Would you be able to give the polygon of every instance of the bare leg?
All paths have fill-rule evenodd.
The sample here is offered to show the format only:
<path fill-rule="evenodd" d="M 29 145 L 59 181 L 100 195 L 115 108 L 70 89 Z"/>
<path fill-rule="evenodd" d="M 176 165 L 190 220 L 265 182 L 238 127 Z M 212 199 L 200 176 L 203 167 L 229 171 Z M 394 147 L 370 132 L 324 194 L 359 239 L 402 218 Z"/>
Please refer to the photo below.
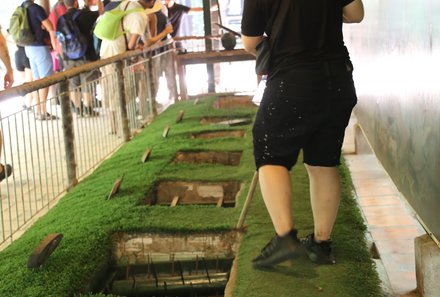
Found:
<path fill-rule="evenodd" d="M 315 239 L 318 241 L 324 241 L 330 239 L 333 227 L 337 216 L 340 200 L 340 179 L 337 167 L 325 167 L 305 165 L 309 176 L 310 184 L 310 196 L 314 222 L 314 229 Z"/>
<path fill-rule="evenodd" d="M 84 92 L 82 93 L 84 105 L 87 107 L 93 107 L 92 100 L 92 94 L 89 92 Z"/>
<path fill-rule="evenodd" d="M 94 111 L 93 107 L 93 98 L 92 93 L 88 92 L 84 92 L 82 93 L 83 97 L 83 100 L 85 112 L 86 115 L 91 116 L 98 116 L 99 114 L 98 112 Z"/>
<path fill-rule="evenodd" d="M 47 87 L 39 90 L 39 107 L 37 107 L 37 110 L 40 115 L 46 115 L 47 112 L 46 107 L 46 103 L 48 95 L 49 89 L 49 87 Z"/>
<path fill-rule="evenodd" d="M 293 225 L 291 204 L 292 193 L 291 186 L 291 181 L 289 171 L 285 167 L 277 165 L 265 165 L 259 168 L 259 176 L 260 186 L 266 206 L 277 234 L 270 241 L 262 250 L 260 254 L 252 261 L 254 268 L 269 267 L 275 265 L 284 261 L 298 257 L 303 253 L 303 247 L 297 237 L 297 232 L 293 229 Z"/>
<path fill-rule="evenodd" d="M 76 108 L 80 108 L 81 107 L 81 103 L 80 101 L 81 97 L 79 92 L 75 91 L 71 91 L 70 94 L 70 98 Z"/>
<path fill-rule="evenodd" d="M 37 92 L 33 92 L 25 95 L 25 102 L 24 102 L 27 107 L 31 107 L 34 98 L 36 103 L 36 97 L 38 97 L 38 96 Z M 31 69 L 27 68 L 25 68 L 24 75 L 24 82 L 32 82 L 33 80 Z"/>
<path fill-rule="evenodd" d="M 265 165 L 259 168 L 259 178 L 260 186 L 265 204 L 270 216 L 276 232 L 279 236 L 283 236 L 293 229 L 293 225 L 291 203 L 292 195 L 290 175 L 287 169 L 283 166 L 271 165 Z"/>

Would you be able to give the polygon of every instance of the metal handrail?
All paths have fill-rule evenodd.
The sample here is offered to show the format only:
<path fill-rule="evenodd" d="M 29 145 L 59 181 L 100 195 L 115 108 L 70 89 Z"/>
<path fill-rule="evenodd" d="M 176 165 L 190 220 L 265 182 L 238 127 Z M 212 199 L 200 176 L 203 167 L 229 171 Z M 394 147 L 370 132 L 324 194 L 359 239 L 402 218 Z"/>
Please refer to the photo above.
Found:
<path fill-rule="evenodd" d="M 68 70 L 56 73 L 48 77 L 30 82 L 24 83 L 23 84 L 6 90 L 0 91 L 0 102 L 16 96 L 23 96 L 31 92 L 62 82 L 79 75 L 85 73 L 95 70 L 102 67 L 116 62 L 125 60 L 142 55 L 146 57 L 151 56 L 156 52 L 169 49 L 173 47 L 173 41 L 167 40 L 161 44 L 150 47 L 143 50 L 133 50 L 111 57 L 93 62 L 88 63 L 80 67 L 76 67 Z"/>
<path fill-rule="evenodd" d="M 163 69 L 162 63 L 175 64 L 174 42 L 170 41 L 160 45 L 143 50 L 134 50 L 109 58 L 93 62 L 0 92 L 0 102 L 58 84 L 59 88 L 55 96 L 49 99 L 47 107 L 62 117 L 57 121 L 39 121 L 31 112 L 24 110 L 0 118 L 0 128 L 4 133 L 4 138 L 0 163 L 13 165 L 13 174 L 0 183 L 0 249 L 5 247 L 20 234 L 23 229 L 54 205 L 56 200 L 77 183 L 79 178 L 83 177 L 118 148 L 122 144 L 130 139 L 133 133 L 156 115 L 154 84 L 159 82 L 157 70 Z M 101 99 L 102 106 L 92 106 L 92 113 L 97 112 L 98 116 L 91 117 L 73 116 L 72 92 L 84 100 L 88 96 Z M 75 89 L 69 89 L 69 79 L 82 74 L 89 74 L 108 65 L 112 67 L 113 71 L 91 81 L 85 82 Z M 113 116 L 118 126 L 116 132 L 107 133 Z M 108 100 L 112 100 L 113 107 L 104 105 Z M 168 75 L 175 85 L 176 76 Z M 98 95 L 99 91 L 107 93 Z"/>

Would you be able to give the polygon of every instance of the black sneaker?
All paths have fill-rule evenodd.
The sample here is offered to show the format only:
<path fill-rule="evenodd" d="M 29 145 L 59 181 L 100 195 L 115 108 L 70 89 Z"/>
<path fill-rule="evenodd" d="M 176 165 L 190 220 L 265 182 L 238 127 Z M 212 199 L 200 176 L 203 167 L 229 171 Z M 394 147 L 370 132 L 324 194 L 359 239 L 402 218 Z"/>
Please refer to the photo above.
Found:
<path fill-rule="evenodd" d="M 317 243 L 314 238 L 314 234 L 313 233 L 304 238 L 301 239 L 301 244 L 304 245 L 306 253 L 311 261 L 318 264 L 334 264 L 336 263 L 335 259 L 333 255 L 331 246 L 332 242 L 331 240 L 324 241 Z"/>
<path fill-rule="evenodd" d="M 0 168 L 1 166 L 3 170 L 1 171 L 0 176 L 0 181 L 2 181 L 7 177 L 9 177 L 12 173 L 12 166 L 8 164 L 3 165 L 1 164 L 0 163 Z"/>
<path fill-rule="evenodd" d="M 277 264 L 287 260 L 295 258 L 303 254 L 304 249 L 297 237 L 296 230 L 293 230 L 289 233 L 281 237 L 277 235 L 271 239 L 271 240 L 262 250 L 259 256 L 257 256 L 253 261 L 253 268 L 258 268 L 269 267 Z"/>

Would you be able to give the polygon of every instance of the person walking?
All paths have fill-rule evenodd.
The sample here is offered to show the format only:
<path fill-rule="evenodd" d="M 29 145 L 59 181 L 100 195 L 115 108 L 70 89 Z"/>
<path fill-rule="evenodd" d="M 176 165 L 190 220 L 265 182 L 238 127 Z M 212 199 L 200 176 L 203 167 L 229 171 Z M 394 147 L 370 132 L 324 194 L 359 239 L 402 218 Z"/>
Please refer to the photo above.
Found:
<path fill-rule="evenodd" d="M 33 81 L 32 73 L 29 60 L 26 55 L 24 47 L 16 44 L 17 48 L 15 55 L 15 66 L 18 76 L 18 80 L 23 83 L 29 82 Z M 33 111 L 33 104 L 32 106 L 33 99 L 36 103 L 38 95 L 36 91 L 24 94 L 24 101 L 22 106 L 24 110 Z"/>
<path fill-rule="evenodd" d="M 35 41 L 31 44 L 25 46 L 25 51 L 26 55 L 29 59 L 33 78 L 35 80 L 44 78 L 53 74 L 53 65 L 50 48 L 56 48 L 57 43 L 53 27 L 44 9 L 39 5 L 34 3 L 34 0 L 27 0 L 24 2 L 31 2 L 27 9 L 27 13 L 30 27 L 35 37 Z M 49 87 L 39 89 L 39 101 L 37 105 L 37 112 L 36 119 L 41 120 L 46 120 L 57 119 L 57 117 L 48 113 L 46 109 L 46 103 L 49 91 Z"/>
<path fill-rule="evenodd" d="M 1 26 L 0 29 L 0 59 L 3 63 L 6 68 L 6 73 L 4 77 L 4 88 L 7 89 L 12 87 L 14 80 L 13 71 L 7 46 L 6 41 L 1 31 Z M 0 163 L 0 181 L 4 180 L 4 179 L 12 174 L 12 166 L 8 164 L 4 165 Z M 0 158 L 3 147 L 3 135 L 0 129 Z"/>
<path fill-rule="evenodd" d="M 337 167 L 340 163 L 341 149 L 344 137 L 344 132 L 357 99 L 352 75 L 353 67 L 343 40 L 342 23 L 357 23 L 362 21 L 364 13 L 362 0 L 317 0 L 315 1 L 288 1 L 285 19 L 271 53 L 271 62 L 265 91 L 253 127 L 253 140 L 255 164 L 259 174 L 259 181 L 263 198 L 275 230 L 276 234 L 253 261 L 254 268 L 269 267 L 306 253 L 313 262 L 320 264 L 334 264 L 335 260 L 332 251 L 331 234 L 338 210 L 340 199 L 340 179 Z M 296 163 L 301 149 L 310 184 L 310 198 L 314 222 L 314 232 L 301 240 L 298 237 L 292 217 L 291 201 L 292 199 L 291 180 L 289 172 Z M 256 56 L 256 47 L 266 33 L 270 39 L 272 27 L 269 21 L 285 0 L 245 0 L 242 21 L 242 39 L 245 49 Z"/>

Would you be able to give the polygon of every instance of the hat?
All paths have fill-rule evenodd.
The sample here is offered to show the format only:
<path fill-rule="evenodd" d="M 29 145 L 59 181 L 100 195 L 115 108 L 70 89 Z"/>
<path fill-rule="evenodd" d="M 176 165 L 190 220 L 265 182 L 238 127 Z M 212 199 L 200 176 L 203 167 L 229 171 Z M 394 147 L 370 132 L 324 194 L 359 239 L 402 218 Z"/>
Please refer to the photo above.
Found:
<path fill-rule="evenodd" d="M 160 10 L 161 10 L 161 8 L 162 4 L 161 4 L 160 0 L 156 0 L 152 8 L 149 8 L 145 9 L 145 13 L 148 14 L 146 15 L 155 13 Z"/>

